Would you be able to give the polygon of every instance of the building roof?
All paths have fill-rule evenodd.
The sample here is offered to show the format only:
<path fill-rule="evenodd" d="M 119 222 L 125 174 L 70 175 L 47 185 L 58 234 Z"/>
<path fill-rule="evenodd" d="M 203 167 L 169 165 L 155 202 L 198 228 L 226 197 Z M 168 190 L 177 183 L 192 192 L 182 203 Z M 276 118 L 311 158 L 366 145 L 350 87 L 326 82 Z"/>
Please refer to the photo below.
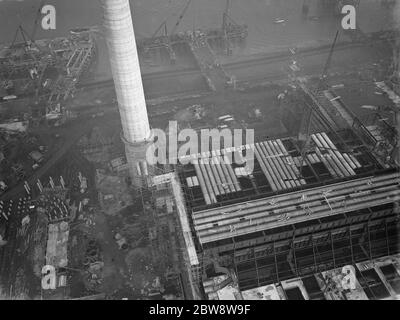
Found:
<path fill-rule="evenodd" d="M 291 298 L 288 294 L 288 290 L 298 288 L 298 293 L 306 300 L 318 300 L 322 299 L 333 300 L 367 300 L 372 299 L 385 300 L 400 299 L 400 254 L 396 254 L 358 263 L 352 266 L 346 266 L 346 270 L 343 268 L 337 268 L 309 275 L 310 276 L 296 278 L 247 290 L 241 292 L 243 300 L 286 300 Z M 305 284 L 306 278 L 313 278 L 315 285 Z M 351 276 L 353 280 L 353 284 L 349 286 L 349 281 L 344 278 L 346 274 Z M 374 277 L 369 271 L 375 272 Z M 380 287 L 379 291 L 376 287 Z"/>
<path fill-rule="evenodd" d="M 33 151 L 29 153 L 29 154 L 31 158 L 35 161 L 39 161 L 43 158 L 43 154 L 36 150 Z"/>
<path fill-rule="evenodd" d="M 342 268 L 338 268 L 332 270 L 321 272 L 322 275 L 328 285 L 325 289 L 325 296 L 330 300 L 341 300 L 343 296 L 348 300 L 368 300 L 368 298 L 356 277 L 356 276 L 350 268 L 349 270 L 354 280 L 354 288 L 343 288 L 342 282 L 343 280 L 343 272 Z"/>
<path fill-rule="evenodd" d="M 217 276 L 206 280 L 203 283 L 204 290 L 207 295 L 209 300 L 242 300 L 242 296 L 237 283 L 233 282 L 229 275 L 224 274 L 224 275 Z"/>
<path fill-rule="evenodd" d="M 47 245 L 46 254 L 46 265 L 51 265 L 55 267 L 66 267 L 68 264 L 68 247 L 69 231 L 69 227 L 67 222 L 59 222 L 61 223 L 49 224 Z"/>
<path fill-rule="evenodd" d="M 300 168 L 305 164 L 298 150 L 289 150 L 287 145 L 292 145 L 289 138 L 284 139 L 273 139 L 243 146 L 207 152 L 181 157 L 180 160 L 191 160 L 194 167 L 196 176 L 199 182 L 206 206 L 218 203 L 221 197 L 238 193 L 243 190 L 238 177 L 250 175 L 254 172 L 246 172 L 243 167 L 237 167 L 233 160 L 245 149 L 246 153 L 252 152 L 257 163 L 272 192 L 278 192 L 301 187 L 307 184 L 306 180 L 301 176 Z M 328 134 L 322 132 L 311 135 L 312 150 L 308 150 L 304 161 L 314 166 L 322 164 L 331 179 L 345 178 L 356 175 L 358 170 L 363 167 L 355 156 L 348 152 L 340 151 Z M 196 187 L 192 185 L 188 188 Z M 226 161 L 225 156 L 229 157 Z"/>
<path fill-rule="evenodd" d="M 274 284 L 264 286 L 248 290 L 242 292 L 243 300 L 285 300 L 285 297 L 282 297 L 277 288 Z"/>
<path fill-rule="evenodd" d="M 400 172 L 394 172 L 370 177 L 353 179 L 344 182 L 276 195 L 256 200 L 198 211 L 192 213 L 194 228 L 201 244 L 205 244 L 216 241 L 257 232 L 286 225 L 348 212 L 395 202 L 400 200 Z"/>
<path fill-rule="evenodd" d="M 193 211 L 204 210 L 209 208 L 247 201 L 252 199 L 324 185 L 362 176 L 375 175 L 379 170 L 388 169 L 391 165 L 383 162 L 377 157 L 354 130 L 346 129 L 340 129 L 327 133 L 323 131 L 315 132 L 310 135 L 310 141 L 303 150 L 296 137 L 286 137 L 270 139 L 249 144 L 178 157 L 181 164 L 179 172 L 187 203 Z M 195 178 L 196 184 L 190 183 Z"/>

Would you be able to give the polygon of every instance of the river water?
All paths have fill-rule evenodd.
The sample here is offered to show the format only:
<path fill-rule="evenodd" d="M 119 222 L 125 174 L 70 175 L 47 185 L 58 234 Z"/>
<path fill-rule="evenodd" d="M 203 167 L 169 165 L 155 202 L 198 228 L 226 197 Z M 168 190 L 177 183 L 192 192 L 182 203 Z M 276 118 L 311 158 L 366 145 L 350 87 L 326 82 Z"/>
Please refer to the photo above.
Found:
<path fill-rule="evenodd" d="M 301 16 L 301 11 L 303 0 L 232 0 L 230 15 L 238 24 L 248 24 L 249 34 L 245 48 L 241 54 L 246 55 L 282 50 L 282 48 L 313 45 L 331 42 L 338 27 L 338 19 L 323 17 L 325 13 L 319 8 L 320 0 L 309 0 L 311 5 L 309 15 L 317 18 L 304 21 Z M 46 31 L 38 28 L 36 38 L 49 38 L 66 35 L 70 28 L 97 25 L 101 24 L 102 13 L 100 4 L 100 0 L 48 0 L 44 3 L 54 5 L 57 11 L 57 29 L 53 31 Z M 187 0 L 131 0 L 136 34 L 138 38 L 151 36 L 160 24 L 166 19 L 170 30 L 174 26 Z M 36 15 L 41 0 L 0 0 L 0 43 L 12 41 L 17 27 L 20 23 L 29 33 L 33 28 Z M 191 30 L 195 28 L 216 28 L 222 25 L 222 14 L 225 8 L 226 0 L 193 0 L 180 25 L 178 31 Z M 393 24 L 393 10 L 382 6 L 382 0 L 362 0 L 357 13 L 358 24 L 364 32 L 368 32 L 391 28 Z M 274 23 L 275 19 L 283 19 L 286 23 L 278 24 Z"/>

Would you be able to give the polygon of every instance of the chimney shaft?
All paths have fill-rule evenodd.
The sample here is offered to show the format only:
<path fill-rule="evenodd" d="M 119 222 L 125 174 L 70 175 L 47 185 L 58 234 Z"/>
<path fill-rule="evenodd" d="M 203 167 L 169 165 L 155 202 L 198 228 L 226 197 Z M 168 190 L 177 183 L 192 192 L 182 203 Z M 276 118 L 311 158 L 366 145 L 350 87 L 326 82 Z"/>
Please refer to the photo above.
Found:
<path fill-rule="evenodd" d="M 102 0 L 104 14 L 103 18 L 109 55 L 115 87 L 123 130 L 122 134 L 122 138 L 125 144 L 127 160 L 129 165 L 130 173 L 134 185 L 141 186 L 143 180 L 141 176 L 148 173 L 147 165 L 145 156 L 147 147 L 152 140 L 148 118 L 139 62 L 138 57 L 135 37 L 132 20 L 129 0 Z"/>

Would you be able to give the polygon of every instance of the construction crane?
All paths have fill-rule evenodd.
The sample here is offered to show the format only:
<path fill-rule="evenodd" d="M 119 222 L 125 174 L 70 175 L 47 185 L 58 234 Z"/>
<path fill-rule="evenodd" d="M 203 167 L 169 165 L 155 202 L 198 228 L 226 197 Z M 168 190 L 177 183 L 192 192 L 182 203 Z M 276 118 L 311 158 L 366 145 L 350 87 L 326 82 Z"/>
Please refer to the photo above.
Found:
<path fill-rule="evenodd" d="M 174 26 L 170 33 L 171 34 L 168 34 L 167 21 L 167 19 L 161 23 L 161 24 L 152 35 L 152 39 L 156 38 L 160 31 L 163 30 L 162 36 L 167 37 L 174 34 L 179 26 L 188 9 L 190 4 L 192 1 L 193 0 L 188 0 L 185 5 Z"/>
<path fill-rule="evenodd" d="M 32 43 L 33 43 L 28 34 L 20 24 L 16 30 L 13 40 L 9 48 L 9 50 L 17 52 L 21 48 L 21 44 L 22 43 L 18 42 L 19 36 L 21 37 L 24 51 L 24 53 L 29 55 L 33 63 L 30 63 L 31 67 L 29 71 L 31 78 L 34 79 L 38 74 L 37 70 L 38 64 L 37 58 L 36 58 L 35 54 L 31 48 Z M 2 82 L 2 86 L 7 89 L 12 87 L 12 83 L 11 79 L 14 73 L 16 73 L 18 69 L 17 66 L 21 57 L 18 53 L 13 59 L 10 58 L 11 65 L 6 69 L 7 71 Z"/>
<path fill-rule="evenodd" d="M 335 35 L 335 37 L 330 49 L 330 51 L 326 62 L 320 79 L 319 88 L 322 88 L 324 84 L 324 80 L 325 80 L 328 74 L 329 68 L 330 70 L 333 55 L 336 44 L 340 33 L 340 30 L 338 29 Z"/>
<path fill-rule="evenodd" d="M 170 34 L 171 35 L 175 34 L 175 33 L 181 22 L 189 7 L 192 0 L 188 0 L 175 25 L 172 30 Z"/>
<path fill-rule="evenodd" d="M 33 26 L 31 35 L 30 35 L 26 32 L 22 26 L 22 24 L 19 25 L 17 29 L 12 43 L 10 47 L 10 48 L 14 48 L 16 44 L 18 37 L 19 34 L 27 47 L 28 48 L 30 48 L 33 43 L 34 46 L 35 42 L 35 39 L 38 27 L 39 22 L 41 17 L 41 10 L 44 5 L 45 1 L 46 0 L 41 0 L 37 13 L 35 17 L 34 24 Z M 40 50 L 42 49 L 38 46 L 35 46 Z"/>
<path fill-rule="evenodd" d="M 38 75 L 38 60 L 35 54 L 32 49 L 32 46 L 35 46 L 36 50 L 43 51 L 43 49 L 35 43 L 35 38 L 38 26 L 41 16 L 41 10 L 46 0 L 41 0 L 39 7 L 36 14 L 32 31 L 31 35 L 28 34 L 21 24 L 18 27 L 10 47 L 11 50 L 14 49 L 18 46 L 18 41 L 19 35 L 22 39 L 23 43 L 25 47 L 25 52 L 28 53 L 31 58 L 34 62 L 32 68 L 29 69 L 30 76 L 34 82 L 35 90 L 35 102 L 39 101 L 39 92 L 43 75 L 43 71 Z M 4 81 L 4 88 L 10 85 L 11 78 L 15 70 L 13 69 Z"/>
<path fill-rule="evenodd" d="M 10 46 L 10 49 L 14 49 L 18 44 L 18 36 L 21 36 L 23 42 L 27 48 L 30 48 L 30 42 L 33 43 L 32 39 L 30 37 L 26 31 L 24 29 L 21 24 L 17 27 L 17 28 L 12 42 Z"/>
<path fill-rule="evenodd" d="M 226 0 L 226 4 L 224 14 L 223 12 L 222 31 L 222 36 L 224 40 L 228 56 L 229 55 L 233 52 L 231 52 L 230 43 L 230 39 L 233 35 L 233 37 L 238 36 L 243 39 L 248 35 L 247 29 L 247 25 L 240 25 L 231 17 L 230 13 L 232 5 L 231 0 Z"/>
<path fill-rule="evenodd" d="M 313 112 L 312 107 L 307 104 L 305 101 L 304 104 L 303 113 L 297 138 L 299 145 L 301 156 L 300 178 L 302 175 L 302 170 L 305 159 L 306 154 L 309 149 L 311 138 L 310 134 L 311 122 L 313 116 Z M 331 65 L 332 58 L 339 34 L 339 30 L 337 30 L 334 40 L 331 46 L 330 51 L 318 84 L 318 90 L 324 87 L 326 78 Z M 302 84 L 296 79 L 295 81 L 302 87 Z"/>
<path fill-rule="evenodd" d="M 226 3 L 225 10 L 223 14 L 223 19 L 222 30 L 226 31 L 228 26 L 228 19 L 230 18 L 229 14 L 231 9 L 231 0 L 226 0 Z"/>
<path fill-rule="evenodd" d="M 165 20 L 156 30 L 153 34 L 151 38 L 153 39 L 156 38 L 160 31 L 163 30 L 163 34 L 160 36 L 167 37 L 168 37 L 168 33 L 167 24 Z"/>
<path fill-rule="evenodd" d="M 42 47 L 41 49 L 39 45 L 38 47 L 35 42 L 35 38 L 38 26 L 39 21 L 41 17 L 41 10 L 45 2 L 45 0 L 41 0 L 34 22 L 31 35 L 28 34 L 22 26 L 22 24 L 19 25 L 15 33 L 15 35 L 10 47 L 10 49 L 16 48 L 17 44 L 18 36 L 20 35 L 22 39 L 26 49 L 27 53 L 29 53 L 32 59 L 36 62 L 37 62 L 37 60 L 31 49 L 33 44 L 39 51 L 42 51 Z"/>
<path fill-rule="evenodd" d="M 302 177 L 302 171 L 303 165 L 307 151 L 309 150 L 311 139 L 310 133 L 311 129 L 311 123 L 313 115 L 313 111 L 312 107 L 305 102 L 304 109 L 297 138 L 299 145 L 301 156 L 302 165 L 300 169 L 300 177 Z M 340 33 L 340 29 L 338 29 L 335 35 L 335 37 L 330 49 L 328 57 L 318 84 L 317 91 L 321 90 L 325 85 L 325 80 L 328 74 L 330 68 L 335 47 Z M 296 82 L 305 90 L 305 88 L 296 78 Z"/>
<path fill-rule="evenodd" d="M 333 43 L 332 43 L 328 58 L 324 67 L 321 77 L 320 88 L 323 84 L 323 80 L 324 81 L 328 74 L 328 72 L 331 66 L 332 58 L 337 42 L 338 38 L 339 38 L 340 32 L 341 29 L 339 28 L 336 33 L 335 36 Z M 362 0 L 354 0 L 354 5 L 356 9 L 358 9 L 360 5 L 360 1 Z M 338 1 L 338 5 L 340 4 L 341 7 L 341 1 Z M 359 30 L 359 28 L 356 29 Z"/>
<path fill-rule="evenodd" d="M 162 34 L 161 35 L 164 39 L 162 40 L 164 45 L 167 49 L 170 55 L 171 59 L 171 63 L 174 64 L 176 60 L 175 52 L 172 49 L 170 45 L 170 36 L 174 35 L 181 22 L 187 11 L 192 0 L 188 0 L 185 5 L 174 26 L 170 33 L 168 33 L 167 22 L 167 20 L 163 21 L 162 23 L 156 30 L 153 34 L 151 39 L 153 39 L 157 38 L 157 37 L 161 30 L 162 30 Z M 145 51 L 149 50 L 149 48 L 146 48 Z"/>
<path fill-rule="evenodd" d="M 230 17 L 229 15 L 231 7 L 231 0 L 227 0 L 225 10 L 223 14 L 223 20 L 222 29 L 224 37 L 227 55 L 230 55 L 230 45 L 228 37 L 228 20 Z"/>

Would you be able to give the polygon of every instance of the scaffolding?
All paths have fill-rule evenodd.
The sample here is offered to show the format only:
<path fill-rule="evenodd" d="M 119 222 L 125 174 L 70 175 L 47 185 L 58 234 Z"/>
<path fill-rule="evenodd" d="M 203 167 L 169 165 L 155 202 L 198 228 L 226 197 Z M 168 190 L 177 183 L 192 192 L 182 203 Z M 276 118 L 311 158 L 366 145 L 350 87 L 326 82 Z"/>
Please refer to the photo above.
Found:
<path fill-rule="evenodd" d="M 303 277 L 332 269 L 354 264 L 360 262 L 398 253 L 399 249 L 399 235 L 400 221 L 397 214 L 389 207 L 374 211 L 370 209 L 369 218 L 358 217 L 367 221 L 358 222 L 354 219 L 346 225 L 334 228 L 335 223 L 331 222 L 331 227 L 322 231 L 322 226 L 317 224 L 313 226 L 303 226 L 303 232 L 300 226 L 292 226 L 292 237 L 281 236 L 284 240 L 278 238 L 259 246 L 233 251 L 235 269 L 238 276 L 240 288 L 244 290 L 270 284 L 297 277 Z M 304 235 L 304 228 L 321 230 Z"/>

